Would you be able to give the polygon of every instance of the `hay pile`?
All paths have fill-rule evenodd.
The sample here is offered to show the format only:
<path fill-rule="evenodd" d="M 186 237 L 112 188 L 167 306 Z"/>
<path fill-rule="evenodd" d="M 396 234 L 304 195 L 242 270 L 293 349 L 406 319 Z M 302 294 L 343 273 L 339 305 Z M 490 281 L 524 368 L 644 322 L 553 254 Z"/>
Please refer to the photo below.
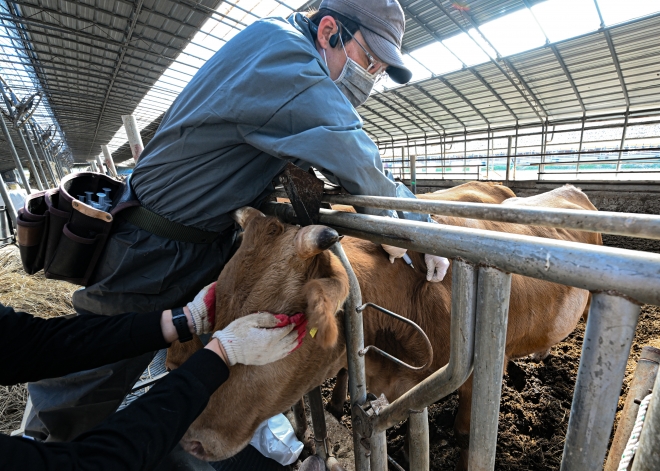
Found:
<path fill-rule="evenodd" d="M 0 249 L 0 303 L 14 307 L 18 311 L 23 311 L 44 318 L 55 317 L 72 313 L 71 295 L 78 287 L 66 282 L 45 279 L 42 272 L 36 275 L 29 276 L 23 271 L 18 248 L 11 245 Z M 27 391 L 24 384 L 8 387 L 0 386 L 0 433 L 8 434 L 19 428 L 24 410 L 27 397 Z"/>
<path fill-rule="evenodd" d="M 26 274 L 22 268 L 18 247 L 13 244 L 0 249 L 0 303 L 11 306 L 17 311 L 24 311 L 39 317 L 48 318 L 74 313 L 71 301 L 71 295 L 79 287 L 66 282 L 46 279 L 42 272 L 31 276 Z"/>

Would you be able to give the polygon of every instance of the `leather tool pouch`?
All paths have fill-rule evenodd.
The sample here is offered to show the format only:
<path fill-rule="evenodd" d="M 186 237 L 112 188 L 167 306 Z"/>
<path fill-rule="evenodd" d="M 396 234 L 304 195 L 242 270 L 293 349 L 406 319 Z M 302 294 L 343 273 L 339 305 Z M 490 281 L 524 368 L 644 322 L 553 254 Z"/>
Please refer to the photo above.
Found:
<path fill-rule="evenodd" d="M 111 213 L 97 209 L 77 199 L 76 195 L 83 195 L 87 192 L 97 193 L 106 188 L 111 188 L 112 208 L 121 199 L 125 184 L 102 174 L 87 172 L 69 175 L 62 180 L 59 188 L 31 195 L 26 201 L 24 208 L 19 212 L 18 223 L 18 238 L 22 261 L 26 273 L 33 274 L 44 268 L 46 278 L 63 280 L 86 286 L 92 275 L 97 262 L 103 250 L 114 219 Z"/>

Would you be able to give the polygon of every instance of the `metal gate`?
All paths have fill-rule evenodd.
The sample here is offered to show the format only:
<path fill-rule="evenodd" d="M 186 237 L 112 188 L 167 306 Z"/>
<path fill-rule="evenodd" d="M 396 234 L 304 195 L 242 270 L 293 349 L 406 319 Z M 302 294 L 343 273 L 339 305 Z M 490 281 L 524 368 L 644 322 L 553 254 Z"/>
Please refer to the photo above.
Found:
<path fill-rule="evenodd" d="M 356 471 L 386 471 L 387 467 L 386 430 L 402 420 L 409 419 L 410 449 L 410 470 L 429 470 L 428 406 L 456 390 L 474 372 L 471 420 L 470 442 L 480 444 L 470 448 L 469 470 L 476 471 L 494 470 L 511 277 L 512 273 L 585 289 L 593 293 L 572 405 L 561 468 L 574 471 L 602 469 L 622 382 L 642 303 L 660 305 L 660 255 L 556 240 L 452 226 L 436 225 L 321 209 L 319 221 L 343 234 L 453 259 L 450 362 L 390 404 L 385 400 L 367 401 L 361 293 L 355 276 L 339 242 L 332 249 L 348 272 L 351 288 L 344 308 L 350 396 Z M 541 208 L 516 208 L 485 204 L 428 201 L 380 197 L 323 195 L 323 202 L 435 214 L 660 239 L 660 216 Z M 293 224 L 297 216 L 290 205 L 269 202 L 263 210 Z"/>

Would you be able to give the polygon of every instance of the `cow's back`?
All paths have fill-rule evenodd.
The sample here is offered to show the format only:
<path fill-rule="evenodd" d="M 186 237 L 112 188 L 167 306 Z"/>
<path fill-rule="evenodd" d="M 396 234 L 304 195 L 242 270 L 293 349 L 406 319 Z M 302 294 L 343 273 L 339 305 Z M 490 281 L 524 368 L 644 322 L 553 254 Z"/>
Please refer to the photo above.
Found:
<path fill-rule="evenodd" d="M 499 204 L 508 199 L 516 196 L 514 192 L 509 188 L 498 183 L 490 182 L 472 181 L 451 188 L 430 193 L 417 195 L 418 199 L 441 201 L 450 201 L 480 203 L 495 204 Z"/>

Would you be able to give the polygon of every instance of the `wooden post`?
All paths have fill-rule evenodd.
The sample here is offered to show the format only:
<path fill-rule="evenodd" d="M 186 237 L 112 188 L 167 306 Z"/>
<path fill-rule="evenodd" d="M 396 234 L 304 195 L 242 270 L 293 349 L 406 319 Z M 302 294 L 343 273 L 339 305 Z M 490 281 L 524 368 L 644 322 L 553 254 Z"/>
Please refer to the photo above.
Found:
<path fill-rule="evenodd" d="M 122 115 L 122 119 L 126 132 L 128 140 L 135 163 L 137 163 L 141 154 L 144 149 L 144 147 L 138 128 L 137 123 L 133 115 Z"/>

